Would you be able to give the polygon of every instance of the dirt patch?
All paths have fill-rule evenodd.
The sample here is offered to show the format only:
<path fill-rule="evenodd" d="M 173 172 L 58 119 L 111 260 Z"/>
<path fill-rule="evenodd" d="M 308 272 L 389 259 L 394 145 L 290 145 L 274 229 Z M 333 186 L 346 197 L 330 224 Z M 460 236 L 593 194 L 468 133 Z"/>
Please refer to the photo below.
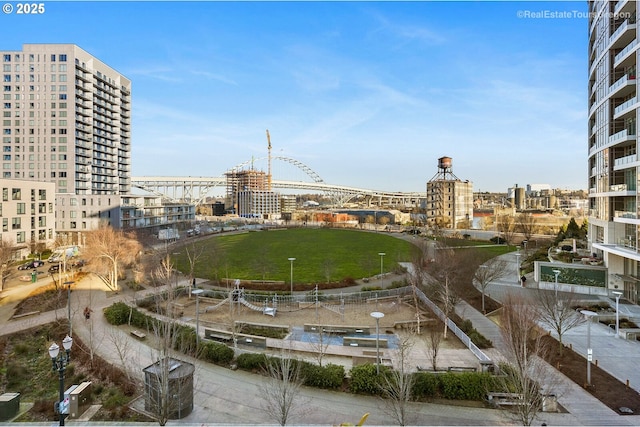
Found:
<path fill-rule="evenodd" d="M 640 394 L 594 364 L 591 365 L 591 386 L 587 387 L 586 382 L 587 374 L 586 359 L 569 348 L 565 347 L 560 356 L 559 344 L 557 340 L 550 336 L 544 336 L 545 343 L 555 350 L 550 352 L 546 358 L 546 361 L 576 383 L 582 386 L 591 394 L 610 408 L 621 414 L 620 408 L 625 407 L 630 409 L 636 414 L 640 414 Z"/>

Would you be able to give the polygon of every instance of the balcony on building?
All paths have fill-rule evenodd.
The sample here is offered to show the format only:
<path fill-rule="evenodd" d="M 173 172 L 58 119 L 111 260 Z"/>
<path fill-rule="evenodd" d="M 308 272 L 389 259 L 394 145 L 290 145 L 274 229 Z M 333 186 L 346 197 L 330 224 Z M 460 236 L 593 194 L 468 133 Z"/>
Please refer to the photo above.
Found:
<path fill-rule="evenodd" d="M 627 155 L 622 157 L 614 158 L 614 171 L 637 167 L 640 166 L 638 159 L 638 154 Z"/>
<path fill-rule="evenodd" d="M 637 39 L 635 39 L 630 42 L 618 52 L 616 52 L 614 58 L 613 63 L 613 67 L 617 68 L 624 64 L 625 65 L 629 65 L 627 63 L 635 63 L 635 55 L 631 55 L 636 52 L 635 51 L 638 44 Z"/>
<path fill-rule="evenodd" d="M 635 73 L 622 73 L 622 76 L 613 83 L 609 88 L 609 95 L 612 97 L 623 98 L 631 94 L 636 92 L 636 77 Z"/>
<path fill-rule="evenodd" d="M 620 104 L 614 108 L 614 113 L 613 120 L 619 119 L 627 115 L 635 115 L 635 111 L 637 107 L 637 97 L 633 95 L 633 97 Z"/>
<path fill-rule="evenodd" d="M 621 142 L 632 141 L 636 139 L 636 133 L 635 129 L 624 129 L 611 135 L 608 139 L 608 144 L 621 143 Z M 595 147 L 596 149 L 601 147 Z"/>
<path fill-rule="evenodd" d="M 613 28 L 615 28 L 611 35 L 609 39 L 609 48 L 611 49 L 622 48 L 628 45 L 631 41 L 635 39 L 636 27 L 636 18 L 635 13 L 628 18 L 623 20 L 616 26 L 616 23 L 614 23 Z"/>

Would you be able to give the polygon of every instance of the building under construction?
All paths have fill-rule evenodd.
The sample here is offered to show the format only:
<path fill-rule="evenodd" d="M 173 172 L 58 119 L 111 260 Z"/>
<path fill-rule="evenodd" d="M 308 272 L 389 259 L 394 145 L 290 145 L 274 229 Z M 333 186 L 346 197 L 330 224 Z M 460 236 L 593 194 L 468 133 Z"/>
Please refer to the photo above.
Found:
<path fill-rule="evenodd" d="M 258 171 L 251 169 L 239 171 L 235 170 L 225 173 L 226 183 L 226 206 L 227 211 L 232 211 L 241 217 L 250 218 L 271 218 L 276 214 L 280 214 L 280 207 L 279 194 L 270 190 L 270 180 L 268 174 L 262 171 Z"/>
<path fill-rule="evenodd" d="M 434 228 L 446 228 L 450 229 L 463 228 L 469 228 L 473 217 L 473 186 L 471 182 L 467 180 L 463 181 L 459 179 L 453 174 L 452 167 L 452 159 L 449 157 L 442 157 L 438 159 L 438 172 L 432 179 L 427 182 L 427 191 L 426 214 L 428 225 Z"/>

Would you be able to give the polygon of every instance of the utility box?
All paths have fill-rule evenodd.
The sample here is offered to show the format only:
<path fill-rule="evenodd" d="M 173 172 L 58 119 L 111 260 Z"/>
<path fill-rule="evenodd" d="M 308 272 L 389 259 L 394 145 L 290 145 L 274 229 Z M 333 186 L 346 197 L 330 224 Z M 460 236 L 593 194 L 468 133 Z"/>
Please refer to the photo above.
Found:
<path fill-rule="evenodd" d="M 20 403 L 20 393 L 5 393 L 0 396 L 0 421 L 6 421 L 11 419 L 18 415 Z"/>
<path fill-rule="evenodd" d="M 90 404 L 91 390 L 91 382 L 87 381 L 80 384 L 74 389 L 69 393 L 69 418 L 79 418 L 88 408 Z"/>
<path fill-rule="evenodd" d="M 153 414 L 166 413 L 169 419 L 180 419 L 189 415 L 193 409 L 193 376 L 195 369 L 194 364 L 171 358 L 165 358 L 143 369 L 144 375 L 144 388 L 145 410 Z"/>

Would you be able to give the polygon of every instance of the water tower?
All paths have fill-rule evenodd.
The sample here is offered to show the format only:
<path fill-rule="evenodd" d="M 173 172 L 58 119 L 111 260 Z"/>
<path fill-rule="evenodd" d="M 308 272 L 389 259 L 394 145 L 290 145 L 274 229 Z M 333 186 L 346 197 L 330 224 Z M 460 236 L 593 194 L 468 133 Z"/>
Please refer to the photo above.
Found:
<path fill-rule="evenodd" d="M 453 172 L 452 167 L 452 157 L 444 157 L 438 158 L 438 172 L 427 182 L 427 221 L 432 227 L 439 228 L 458 228 L 462 226 L 469 226 L 473 218 L 473 192 L 472 183 L 467 180 L 465 181 L 460 180 Z"/>

